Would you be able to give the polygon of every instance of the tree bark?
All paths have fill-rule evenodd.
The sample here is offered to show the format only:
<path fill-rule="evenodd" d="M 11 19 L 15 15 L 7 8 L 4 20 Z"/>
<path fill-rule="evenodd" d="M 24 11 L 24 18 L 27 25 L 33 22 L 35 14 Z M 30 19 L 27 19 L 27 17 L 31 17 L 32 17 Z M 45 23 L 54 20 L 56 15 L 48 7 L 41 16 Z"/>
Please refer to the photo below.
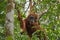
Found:
<path fill-rule="evenodd" d="M 7 14 L 6 14 L 5 27 L 6 31 L 5 29 L 6 33 L 4 34 L 6 34 L 6 38 L 8 38 L 6 40 L 9 38 L 10 37 L 14 40 L 14 6 L 15 8 L 14 0 L 7 0 L 7 4 L 6 11 Z"/>

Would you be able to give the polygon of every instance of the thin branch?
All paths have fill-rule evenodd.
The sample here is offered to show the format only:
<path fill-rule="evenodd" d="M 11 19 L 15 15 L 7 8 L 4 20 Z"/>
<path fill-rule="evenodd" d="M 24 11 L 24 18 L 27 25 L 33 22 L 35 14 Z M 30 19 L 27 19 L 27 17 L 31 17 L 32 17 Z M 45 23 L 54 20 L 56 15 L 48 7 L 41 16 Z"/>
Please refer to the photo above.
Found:
<path fill-rule="evenodd" d="M 28 11 L 29 7 L 29 5 L 25 12 L 26 13 Z"/>
<path fill-rule="evenodd" d="M 39 13 L 39 20 L 45 13 L 46 12 L 49 10 L 47 9 L 44 10 Z"/>
<path fill-rule="evenodd" d="M 25 14 L 28 10 L 30 6 L 30 11 L 31 11 L 33 7 L 36 3 L 34 2 L 33 6 L 32 4 L 29 4 L 28 8 L 26 9 Z M 30 3 L 31 3 L 31 2 L 30 1 Z"/>

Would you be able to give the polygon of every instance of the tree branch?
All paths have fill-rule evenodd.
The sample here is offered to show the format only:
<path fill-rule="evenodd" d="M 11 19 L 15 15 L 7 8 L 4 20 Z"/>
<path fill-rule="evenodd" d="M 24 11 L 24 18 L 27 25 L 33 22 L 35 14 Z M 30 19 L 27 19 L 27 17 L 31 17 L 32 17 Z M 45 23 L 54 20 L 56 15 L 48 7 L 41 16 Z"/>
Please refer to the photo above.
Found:
<path fill-rule="evenodd" d="M 44 15 L 42 14 L 46 14 L 44 13 L 48 11 L 48 9 L 46 9 L 42 11 L 39 13 L 39 19 Z"/>

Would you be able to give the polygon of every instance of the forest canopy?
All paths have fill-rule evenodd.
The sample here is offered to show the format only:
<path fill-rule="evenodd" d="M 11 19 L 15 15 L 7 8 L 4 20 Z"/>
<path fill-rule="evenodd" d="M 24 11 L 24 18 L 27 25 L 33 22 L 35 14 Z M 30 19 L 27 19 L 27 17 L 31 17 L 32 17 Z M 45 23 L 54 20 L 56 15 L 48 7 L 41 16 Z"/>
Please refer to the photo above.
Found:
<path fill-rule="evenodd" d="M 48 9 L 47 13 L 46 11 L 44 15 L 43 14 L 39 20 L 39 24 L 40 22 L 41 27 L 45 29 L 47 34 L 48 40 L 60 40 L 60 0 L 33 0 L 33 4 L 34 4 L 32 11 L 36 12 L 37 14 L 45 10 L 46 9 Z M 5 40 L 5 24 L 7 11 L 6 10 L 8 2 L 7 1 L 9 0 L 0 0 L 0 40 Z M 17 17 L 18 16 L 17 13 L 16 9 L 14 9 L 14 39 L 17 40 L 22 40 L 20 39 L 25 40 L 27 40 L 28 36 L 27 36 L 25 32 L 24 35 L 21 35 L 20 32 L 21 31 L 20 28 L 20 24 Z M 29 8 L 29 1 L 27 0 L 14 0 L 14 2 L 16 5 L 16 7 L 18 7 L 21 13 L 23 19 L 24 18 L 25 19 L 27 17 Z M 35 40 L 37 40 L 37 37 L 36 39 L 34 35 L 32 39 Z"/>

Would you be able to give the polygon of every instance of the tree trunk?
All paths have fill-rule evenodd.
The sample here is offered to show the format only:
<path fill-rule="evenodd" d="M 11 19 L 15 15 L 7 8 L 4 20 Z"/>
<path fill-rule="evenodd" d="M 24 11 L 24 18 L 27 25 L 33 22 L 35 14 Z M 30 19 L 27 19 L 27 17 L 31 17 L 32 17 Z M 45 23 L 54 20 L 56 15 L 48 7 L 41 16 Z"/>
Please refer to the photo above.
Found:
<path fill-rule="evenodd" d="M 14 40 L 14 9 L 15 5 L 14 4 L 14 0 L 7 0 L 7 4 L 6 11 L 7 14 L 6 14 L 5 27 L 6 31 L 5 29 L 6 33 L 5 32 L 6 35 L 6 40 L 7 40 L 11 39 L 10 38 Z M 9 38 L 10 39 L 8 39 L 8 38 Z"/>

